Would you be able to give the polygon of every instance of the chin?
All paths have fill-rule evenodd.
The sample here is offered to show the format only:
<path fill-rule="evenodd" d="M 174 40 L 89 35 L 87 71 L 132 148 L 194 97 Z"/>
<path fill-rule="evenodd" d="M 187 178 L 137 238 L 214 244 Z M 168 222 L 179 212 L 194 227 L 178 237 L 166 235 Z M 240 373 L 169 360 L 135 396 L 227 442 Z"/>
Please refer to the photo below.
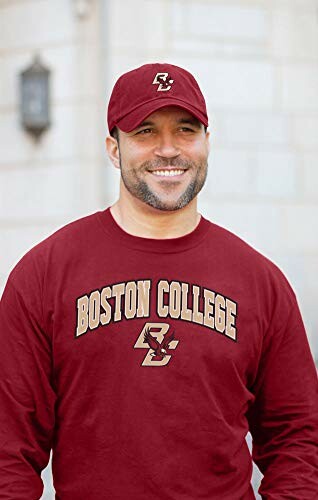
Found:
<path fill-rule="evenodd" d="M 196 196 L 200 190 L 203 184 L 202 185 L 195 182 L 191 183 L 183 192 L 175 193 L 170 198 L 168 194 L 163 195 L 152 190 L 147 183 L 142 181 L 134 186 L 124 182 L 127 189 L 133 197 L 137 198 L 140 201 L 157 210 L 168 212 L 175 212 L 187 206 Z"/>
<path fill-rule="evenodd" d="M 151 199 L 153 200 L 144 200 L 144 202 L 155 209 L 167 212 L 170 211 L 177 211 L 183 208 L 189 204 L 191 200 L 179 200 L 169 201 L 157 199 L 155 200 Z"/>

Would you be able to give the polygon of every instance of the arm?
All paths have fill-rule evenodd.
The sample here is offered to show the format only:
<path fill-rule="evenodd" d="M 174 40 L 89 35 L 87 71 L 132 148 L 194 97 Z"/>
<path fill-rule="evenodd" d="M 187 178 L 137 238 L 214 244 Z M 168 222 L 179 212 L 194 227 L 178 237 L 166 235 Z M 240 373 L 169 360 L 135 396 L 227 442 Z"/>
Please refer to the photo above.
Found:
<path fill-rule="evenodd" d="M 283 322 L 273 318 L 273 322 L 266 333 L 264 340 L 262 357 L 253 390 L 256 400 L 248 415 L 253 442 L 253 459 L 264 476 L 259 492 L 264 500 L 313 500 L 318 498 L 318 420 L 317 397 L 317 374 L 310 351 L 304 327 L 295 297 L 294 297 Z M 277 307 L 277 314 L 284 317 L 284 309 Z"/>
<path fill-rule="evenodd" d="M 0 305 L 0 499 L 11 500 L 35 500 L 41 497 L 43 490 L 41 472 L 48 464 L 54 425 L 54 411 L 55 395 L 52 385 L 52 365 L 50 340 L 45 333 L 41 324 L 40 295 L 35 288 L 31 294 L 22 293 L 9 277 Z"/>

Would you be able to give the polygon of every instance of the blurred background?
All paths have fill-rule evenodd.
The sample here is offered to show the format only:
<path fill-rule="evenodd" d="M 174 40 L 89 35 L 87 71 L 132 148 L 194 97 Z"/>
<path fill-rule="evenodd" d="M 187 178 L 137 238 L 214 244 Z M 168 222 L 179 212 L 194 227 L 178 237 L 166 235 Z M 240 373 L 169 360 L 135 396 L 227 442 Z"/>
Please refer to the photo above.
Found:
<path fill-rule="evenodd" d="M 318 296 L 318 0 L 0 0 L 0 294 L 12 267 L 28 249 L 68 222 L 111 205 L 118 197 L 119 175 L 106 156 L 104 140 L 107 134 L 106 109 L 112 86 L 120 74 L 147 62 L 167 62 L 183 66 L 195 75 L 206 97 L 210 120 L 211 146 L 208 181 L 200 196 L 199 210 L 207 218 L 233 231 L 277 264 L 287 276 L 297 295 L 314 357 L 318 359 L 318 317 L 315 310 Z M 43 500 L 54 498 L 49 465 L 44 474 L 46 486 Z M 26 74 L 22 86 L 21 73 L 31 68 L 37 55 L 38 63 Z M 259 475 L 256 470 L 252 480 L 257 490 Z M 50 93 L 42 83 L 46 78 Z"/>

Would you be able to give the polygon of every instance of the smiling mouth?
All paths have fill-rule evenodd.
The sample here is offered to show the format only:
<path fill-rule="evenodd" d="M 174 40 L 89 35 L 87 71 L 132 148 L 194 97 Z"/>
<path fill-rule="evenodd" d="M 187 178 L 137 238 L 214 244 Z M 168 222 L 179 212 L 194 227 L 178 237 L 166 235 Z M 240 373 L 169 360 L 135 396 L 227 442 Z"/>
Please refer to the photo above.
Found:
<path fill-rule="evenodd" d="M 152 171 L 149 172 L 157 176 L 164 177 L 173 177 L 182 175 L 185 171 L 184 169 L 165 169 L 161 170 L 160 169 Z"/>

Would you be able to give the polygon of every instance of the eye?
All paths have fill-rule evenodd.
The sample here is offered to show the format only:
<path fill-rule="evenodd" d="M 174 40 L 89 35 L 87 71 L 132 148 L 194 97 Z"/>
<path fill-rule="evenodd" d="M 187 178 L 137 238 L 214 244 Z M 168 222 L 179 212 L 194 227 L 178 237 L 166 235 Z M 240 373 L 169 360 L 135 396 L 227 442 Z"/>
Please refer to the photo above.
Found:
<path fill-rule="evenodd" d="M 144 128 L 146 129 L 143 129 L 139 131 L 138 131 L 136 135 L 144 135 L 148 134 L 152 132 L 152 129 L 148 128 Z"/>
<path fill-rule="evenodd" d="M 194 130 L 192 128 L 188 127 L 180 127 L 179 131 L 180 130 L 182 132 L 194 132 Z"/>

